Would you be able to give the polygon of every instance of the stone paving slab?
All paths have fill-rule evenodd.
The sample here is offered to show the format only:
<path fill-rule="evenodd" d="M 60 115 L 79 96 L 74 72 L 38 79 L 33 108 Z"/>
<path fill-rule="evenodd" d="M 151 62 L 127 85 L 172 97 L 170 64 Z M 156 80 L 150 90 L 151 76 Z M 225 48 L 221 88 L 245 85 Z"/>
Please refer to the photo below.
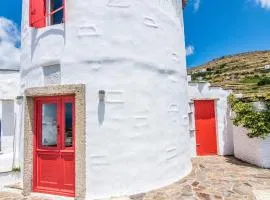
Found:
<path fill-rule="evenodd" d="M 197 157 L 193 159 L 193 170 L 188 176 L 175 183 L 163 188 L 153 191 L 134 195 L 127 197 L 115 198 L 111 198 L 111 200 L 256 200 L 255 195 L 258 200 L 270 200 L 267 191 L 270 191 L 270 169 L 263 169 L 243 162 L 232 157 L 210 156 L 208 157 Z M 51 198 L 39 197 L 32 197 L 25 198 L 18 193 L 2 191 L 0 194 L 0 200 L 52 200 Z"/>

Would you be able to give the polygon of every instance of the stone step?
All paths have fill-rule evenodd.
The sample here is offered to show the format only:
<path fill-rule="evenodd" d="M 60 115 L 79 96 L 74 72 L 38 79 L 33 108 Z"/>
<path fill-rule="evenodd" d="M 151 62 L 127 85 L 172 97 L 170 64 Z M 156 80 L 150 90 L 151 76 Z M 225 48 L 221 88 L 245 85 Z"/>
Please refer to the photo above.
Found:
<path fill-rule="evenodd" d="M 10 171 L 12 172 L 4 172 L 0 173 L 0 188 L 5 187 L 7 185 L 15 184 L 16 183 L 21 182 L 22 176 L 21 178 L 21 174 L 20 172 L 16 172 Z"/>

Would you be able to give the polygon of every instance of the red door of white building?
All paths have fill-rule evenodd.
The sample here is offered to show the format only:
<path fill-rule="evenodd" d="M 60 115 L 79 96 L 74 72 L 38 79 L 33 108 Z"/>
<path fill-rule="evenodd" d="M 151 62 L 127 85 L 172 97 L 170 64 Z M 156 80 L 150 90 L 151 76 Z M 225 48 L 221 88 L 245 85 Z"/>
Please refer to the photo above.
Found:
<path fill-rule="evenodd" d="M 195 112 L 195 119 L 196 135 L 196 139 L 197 155 L 201 156 L 206 155 L 216 155 L 217 153 L 217 144 L 216 129 L 215 108 L 215 104 L 214 100 L 196 100 L 195 102 L 194 100 Z"/>
<path fill-rule="evenodd" d="M 34 107 L 35 113 L 34 117 L 35 119 L 34 152 L 33 185 L 33 191 L 66 196 L 74 196 L 75 192 L 75 136 L 74 121 L 75 117 L 74 98 L 73 96 L 60 96 L 58 97 L 41 97 L 35 98 L 35 103 Z"/>

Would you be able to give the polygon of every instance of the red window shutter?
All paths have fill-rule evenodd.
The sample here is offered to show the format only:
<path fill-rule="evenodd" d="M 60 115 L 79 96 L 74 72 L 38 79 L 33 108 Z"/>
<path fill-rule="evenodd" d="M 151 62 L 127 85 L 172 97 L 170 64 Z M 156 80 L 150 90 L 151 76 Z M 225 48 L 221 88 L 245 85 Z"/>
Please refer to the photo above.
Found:
<path fill-rule="evenodd" d="M 29 14 L 30 18 L 30 26 L 33 27 L 38 28 L 45 27 L 46 25 L 46 17 L 45 19 L 46 13 L 46 0 L 30 0 L 30 10 Z"/>

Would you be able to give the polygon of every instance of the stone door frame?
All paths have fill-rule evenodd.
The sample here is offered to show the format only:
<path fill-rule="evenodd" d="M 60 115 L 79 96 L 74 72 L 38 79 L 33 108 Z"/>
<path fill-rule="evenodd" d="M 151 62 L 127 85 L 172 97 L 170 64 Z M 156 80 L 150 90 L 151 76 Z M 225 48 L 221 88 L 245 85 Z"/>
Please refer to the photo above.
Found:
<path fill-rule="evenodd" d="M 86 145 L 86 136 L 85 129 L 86 123 L 85 114 L 86 110 L 85 103 L 85 84 L 77 84 L 75 85 L 56 85 L 41 87 L 30 88 L 25 90 L 24 113 L 24 158 L 23 181 L 23 193 L 26 197 L 32 192 L 33 168 L 33 146 L 34 124 L 34 97 L 47 96 L 56 96 L 71 95 L 75 95 L 75 133 L 76 131 L 75 144 L 76 148 L 75 153 L 75 199 L 81 200 L 85 198 L 86 186 Z"/>

